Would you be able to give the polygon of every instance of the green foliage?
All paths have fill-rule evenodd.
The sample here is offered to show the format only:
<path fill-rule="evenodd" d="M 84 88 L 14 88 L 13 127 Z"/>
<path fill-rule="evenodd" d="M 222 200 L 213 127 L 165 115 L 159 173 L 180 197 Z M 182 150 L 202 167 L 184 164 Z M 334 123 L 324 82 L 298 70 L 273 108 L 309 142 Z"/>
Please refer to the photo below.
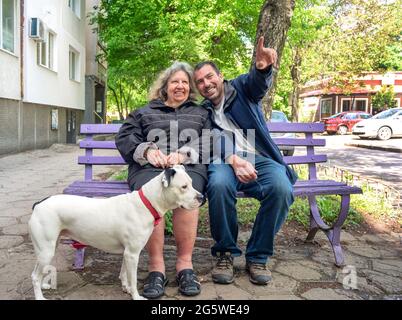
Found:
<path fill-rule="evenodd" d="M 227 78 L 231 78 L 247 71 L 250 61 L 253 46 L 258 15 L 262 0 L 215 1 L 211 0 L 203 1 L 151 0 L 115 1 L 103 0 L 97 10 L 98 14 L 94 16 L 94 21 L 99 25 L 101 40 L 105 44 L 108 67 L 109 88 L 113 91 L 110 100 L 111 104 L 121 109 L 127 108 L 131 110 L 135 106 L 140 106 L 146 101 L 147 91 L 159 72 L 167 67 L 175 60 L 182 60 L 194 64 L 200 60 L 215 60 Z"/>
<path fill-rule="evenodd" d="M 380 90 L 372 97 L 372 105 L 374 113 L 377 113 L 383 110 L 397 106 L 396 105 L 395 96 L 393 88 L 393 86 L 382 86 Z"/>

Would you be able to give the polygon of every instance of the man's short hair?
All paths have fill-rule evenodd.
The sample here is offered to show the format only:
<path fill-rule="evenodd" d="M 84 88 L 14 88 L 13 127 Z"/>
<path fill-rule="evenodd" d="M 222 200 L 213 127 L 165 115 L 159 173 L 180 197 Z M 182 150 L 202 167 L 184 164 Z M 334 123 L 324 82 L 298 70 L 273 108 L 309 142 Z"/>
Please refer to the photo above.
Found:
<path fill-rule="evenodd" d="M 217 74 L 221 74 L 221 73 L 219 69 L 215 63 L 211 61 L 205 61 L 198 63 L 194 68 L 194 72 L 195 72 L 199 70 L 206 65 L 208 65 L 212 67 Z"/>

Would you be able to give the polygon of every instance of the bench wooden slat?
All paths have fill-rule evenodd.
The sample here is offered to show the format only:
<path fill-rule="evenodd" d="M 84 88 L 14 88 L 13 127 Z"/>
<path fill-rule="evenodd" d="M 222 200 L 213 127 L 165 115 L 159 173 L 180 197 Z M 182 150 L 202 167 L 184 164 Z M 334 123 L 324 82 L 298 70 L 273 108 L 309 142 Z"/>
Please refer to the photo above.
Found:
<path fill-rule="evenodd" d="M 290 132 L 299 133 L 319 133 L 324 132 L 326 126 L 322 123 L 296 123 L 270 122 L 266 122 L 267 126 L 270 132 L 279 132 L 286 133 Z"/>
<path fill-rule="evenodd" d="M 78 188 L 95 187 L 93 188 L 104 187 L 110 189 L 119 189 L 128 188 L 128 185 L 126 181 L 75 181 L 69 186 L 73 187 Z"/>
<path fill-rule="evenodd" d="M 79 143 L 80 148 L 91 149 L 116 149 L 116 146 L 115 141 L 98 141 L 88 140 L 84 140 Z"/>
<path fill-rule="evenodd" d="M 116 133 L 120 130 L 121 124 L 81 124 L 80 130 L 81 134 L 111 134 Z"/>
<path fill-rule="evenodd" d="M 308 188 L 295 188 L 294 191 L 294 195 L 297 196 L 301 196 L 322 195 L 341 195 L 358 194 L 362 194 L 362 190 L 358 187 L 350 186 L 344 185 L 346 186 L 337 186 L 323 187 L 323 186 Z"/>
<path fill-rule="evenodd" d="M 82 188 L 68 187 L 62 192 L 65 194 L 77 195 L 91 197 L 111 197 L 116 196 L 122 194 L 128 193 L 131 191 L 128 188 L 124 189 L 117 189 L 93 188 L 87 187 L 89 188 Z"/>
<path fill-rule="evenodd" d="M 284 156 L 283 158 L 286 164 L 302 164 L 315 163 L 319 163 L 326 162 L 327 160 L 327 156 L 325 155 L 310 155 L 306 156 Z"/>
<path fill-rule="evenodd" d="M 78 158 L 78 162 L 79 164 L 98 165 L 125 165 L 126 163 L 122 157 L 120 156 L 79 156 Z"/>
<path fill-rule="evenodd" d="M 284 145 L 293 146 L 325 146 L 326 144 L 326 140 L 324 139 L 312 139 L 292 138 L 273 138 L 273 140 L 277 145 L 281 145 L 286 146 Z"/>
<path fill-rule="evenodd" d="M 340 182 L 332 180 L 297 180 L 294 186 L 294 188 L 304 188 L 317 187 L 324 186 L 322 187 L 331 186 L 339 186 L 348 185 L 344 182 Z"/>

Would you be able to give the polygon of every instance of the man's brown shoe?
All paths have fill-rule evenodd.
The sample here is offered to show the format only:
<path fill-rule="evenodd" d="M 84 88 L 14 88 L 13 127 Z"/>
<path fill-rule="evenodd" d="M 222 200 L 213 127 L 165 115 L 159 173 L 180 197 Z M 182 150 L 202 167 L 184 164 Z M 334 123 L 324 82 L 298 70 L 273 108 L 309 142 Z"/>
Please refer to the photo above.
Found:
<path fill-rule="evenodd" d="M 233 282 L 234 280 L 233 261 L 233 257 L 232 257 L 230 252 L 220 253 L 222 252 L 217 252 L 217 261 L 215 266 L 212 271 L 212 278 L 213 282 L 221 284 L 229 284 Z"/>
<path fill-rule="evenodd" d="M 272 280 L 272 276 L 270 271 L 267 268 L 266 264 L 260 263 L 247 262 L 246 265 L 246 270 L 249 274 L 249 280 L 253 283 L 259 285 L 265 285 Z"/>

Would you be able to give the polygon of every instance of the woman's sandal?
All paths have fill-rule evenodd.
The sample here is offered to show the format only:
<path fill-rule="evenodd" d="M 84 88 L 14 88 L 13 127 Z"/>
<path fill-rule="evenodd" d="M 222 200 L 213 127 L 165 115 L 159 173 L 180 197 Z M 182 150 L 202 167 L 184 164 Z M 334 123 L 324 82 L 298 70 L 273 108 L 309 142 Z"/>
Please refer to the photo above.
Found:
<path fill-rule="evenodd" d="M 151 299 L 155 299 L 161 297 L 165 292 L 165 287 L 168 283 L 168 279 L 163 275 L 163 273 L 156 271 L 152 271 L 154 272 L 150 272 L 145 282 L 143 292 L 143 296 L 146 298 Z"/>
<path fill-rule="evenodd" d="M 193 296 L 198 295 L 201 291 L 201 285 L 192 269 L 182 269 L 177 275 L 176 280 L 179 287 L 179 289 L 178 289 L 180 293 L 186 296 Z"/>

